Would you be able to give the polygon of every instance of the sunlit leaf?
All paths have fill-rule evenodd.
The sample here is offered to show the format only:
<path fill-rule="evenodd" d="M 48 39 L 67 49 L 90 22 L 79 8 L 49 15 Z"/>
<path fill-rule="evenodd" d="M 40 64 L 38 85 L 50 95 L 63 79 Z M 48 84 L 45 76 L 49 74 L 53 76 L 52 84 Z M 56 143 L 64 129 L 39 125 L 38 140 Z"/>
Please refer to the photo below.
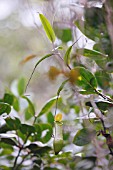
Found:
<path fill-rule="evenodd" d="M 79 130 L 75 136 L 73 142 L 75 145 L 79 146 L 83 146 L 90 143 L 93 138 L 95 137 L 96 133 L 94 130 L 84 128 L 80 130 Z"/>
<path fill-rule="evenodd" d="M 56 37 L 55 38 L 55 34 L 51 25 L 47 18 L 42 14 L 39 14 L 40 19 L 42 23 L 42 24 L 47 36 L 51 42 L 54 42 Z"/>
<path fill-rule="evenodd" d="M 56 102 L 56 98 L 52 98 L 54 99 L 49 100 L 42 109 L 38 115 L 38 117 L 42 116 L 44 114 L 48 113 L 52 108 L 55 104 Z"/>

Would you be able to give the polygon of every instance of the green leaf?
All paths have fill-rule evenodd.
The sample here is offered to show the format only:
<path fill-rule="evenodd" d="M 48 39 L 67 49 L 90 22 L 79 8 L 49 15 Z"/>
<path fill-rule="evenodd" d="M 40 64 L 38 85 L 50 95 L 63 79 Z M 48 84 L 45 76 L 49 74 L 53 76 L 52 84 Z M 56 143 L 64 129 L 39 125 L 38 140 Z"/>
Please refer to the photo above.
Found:
<path fill-rule="evenodd" d="M 11 110 L 11 106 L 7 103 L 0 102 L 0 114 L 1 116 L 4 112 L 5 113 L 9 114 Z"/>
<path fill-rule="evenodd" d="M 40 19 L 42 23 L 42 24 L 47 36 L 51 42 L 54 42 L 56 37 L 55 38 L 55 34 L 51 25 L 47 18 L 42 14 L 39 14 Z"/>
<path fill-rule="evenodd" d="M 73 142 L 75 145 L 79 146 L 83 146 L 90 143 L 93 138 L 95 137 L 96 133 L 94 130 L 84 128 L 80 130 L 79 130 L 75 136 Z"/>
<path fill-rule="evenodd" d="M 25 88 L 25 79 L 24 78 L 20 78 L 18 82 L 17 88 L 18 90 L 18 92 L 20 96 L 24 94 Z"/>
<path fill-rule="evenodd" d="M 61 42 L 65 42 L 65 43 L 72 40 L 72 33 L 71 29 L 67 28 L 69 29 L 63 29 L 59 28 L 61 29 L 55 27 L 54 29 L 57 37 L 63 41 Z"/>
<path fill-rule="evenodd" d="M 50 54 L 48 54 L 40 59 L 36 64 L 32 72 L 27 84 L 26 87 L 25 91 L 26 91 L 32 77 L 35 71 L 37 66 L 45 59 L 50 57 L 55 54 L 52 53 Z"/>
<path fill-rule="evenodd" d="M 16 142 L 12 139 L 11 138 L 1 137 L 0 138 L 0 144 L 2 142 L 8 144 L 8 145 L 17 146 Z"/>
<path fill-rule="evenodd" d="M 55 104 L 56 102 L 56 98 L 53 98 L 47 102 L 38 115 L 38 117 L 42 116 L 44 114 L 48 113 Z"/>
<path fill-rule="evenodd" d="M 47 143 L 51 138 L 53 131 L 51 124 L 48 124 L 44 123 L 46 124 L 40 124 L 41 131 L 42 133 L 45 132 L 45 135 L 41 137 L 40 141 L 43 143 Z"/>
<path fill-rule="evenodd" d="M 51 150 L 51 148 L 47 146 L 41 147 L 37 144 L 35 143 L 31 143 L 31 144 L 25 147 L 26 148 L 27 148 L 33 153 L 44 154 L 44 151 L 46 153 Z"/>
<path fill-rule="evenodd" d="M 4 125 L 0 126 L 0 133 L 5 133 L 11 129 L 6 125 L 8 124 L 2 124 Z"/>
<path fill-rule="evenodd" d="M 14 97 L 13 104 L 13 108 L 18 112 L 20 109 L 19 100 L 15 95 Z"/>
<path fill-rule="evenodd" d="M 110 87 L 110 83 L 111 79 L 109 74 L 104 71 L 97 71 L 95 74 L 95 76 L 97 80 L 98 85 L 103 89 L 108 89 Z"/>
<path fill-rule="evenodd" d="M 26 99 L 29 105 L 28 109 L 29 111 L 29 113 L 31 113 L 33 117 L 35 114 L 35 109 L 33 104 L 28 97 L 24 96 L 21 97 L 25 99 Z"/>
<path fill-rule="evenodd" d="M 41 132 L 42 134 L 40 124 L 34 124 L 35 132 L 35 138 L 36 140 L 40 140 L 41 138 Z"/>
<path fill-rule="evenodd" d="M 85 67 L 75 67 L 75 70 L 77 70 L 79 74 L 78 78 L 76 82 L 77 85 L 83 88 L 83 90 L 93 93 L 94 93 L 97 86 L 97 82 L 95 77 L 89 70 L 84 68 Z"/>
<path fill-rule="evenodd" d="M 26 108 L 24 112 L 25 118 L 26 122 L 27 121 L 33 117 L 32 113 L 31 113 L 29 108 L 30 107 Z"/>
<path fill-rule="evenodd" d="M 59 88 L 57 92 L 57 96 L 59 96 L 61 91 L 62 91 L 65 85 L 68 81 L 68 79 L 64 81 L 63 82 Z"/>
<path fill-rule="evenodd" d="M 3 102 L 5 103 L 9 103 L 7 104 L 11 105 L 13 104 L 14 96 L 12 94 L 6 93 L 4 95 Z"/>
<path fill-rule="evenodd" d="M 35 128 L 33 126 L 25 124 L 21 124 L 20 130 L 23 134 L 30 135 L 30 134 L 35 132 Z"/>
<path fill-rule="evenodd" d="M 67 65 L 69 65 L 70 61 L 70 56 L 72 48 L 72 46 L 70 46 L 67 50 L 64 57 L 64 60 Z"/>
<path fill-rule="evenodd" d="M 21 124 L 20 120 L 16 117 L 13 119 L 11 117 L 7 117 L 5 120 L 7 125 L 10 129 L 11 130 L 16 130 L 20 128 Z"/>
<path fill-rule="evenodd" d="M 68 49 L 67 50 L 64 57 L 64 60 L 67 65 L 69 65 L 70 61 L 70 56 L 72 48 L 82 36 L 80 36 Z"/>
<path fill-rule="evenodd" d="M 90 58 L 96 60 L 103 60 L 107 58 L 107 55 L 104 54 L 98 51 L 94 50 L 92 50 L 83 48 L 81 49 L 77 49 L 77 53 L 82 54 L 82 55 Z"/>
<path fill-rule="evenodd" d="M 52 113 L 50 112 L 48 112 L 47 117 L 47 119 L 48 123 L 53 124 L 54 120 L 54 117 Z"/>

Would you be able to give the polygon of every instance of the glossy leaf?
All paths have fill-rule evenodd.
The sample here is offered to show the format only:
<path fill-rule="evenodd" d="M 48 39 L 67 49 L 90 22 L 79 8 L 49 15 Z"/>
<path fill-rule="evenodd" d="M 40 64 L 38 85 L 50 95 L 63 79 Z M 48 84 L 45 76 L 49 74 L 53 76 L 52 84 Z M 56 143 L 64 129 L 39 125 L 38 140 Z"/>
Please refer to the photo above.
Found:
<path fill-rule="evenodd" d="M 78 80 L 77 78 L 76 84 L 81 87 L 83 88 L 83 90 L 93 93 L 92 92 L 94 93 L 97 86 L 97 82 L 95 77 L 89 70 L 82 67 L 75 67 L 75 71 L 76 69 L 79 73 Z"/>
<path fill-rule="evenodd" d="M 52 98 L 54 99 L 49 100 L 42 109 L 38 115 L 38 117 L 42 116 L 44 114 L 48 113 L 52 108 L 55 104 L 56 102 L 56 98 Z"/>
<path fill-rule="evenodd" d="M 47 36 L 51 42 L 54 42 L 56 37 L 55 38 L 55 34 L 51 25 L 47 18 L 42 14 L 39 14 L 40 19 L 42 23 L 42 24 Z"/>
<path fill-rule="evenodd" d="M 84 128 L 80 130 L 79 130 L 75 136 L 73 142 L 75 145 L 79 146 L 83 146 L 90 143 L 93 138 L 95 137 L 96 133 L 94 130 Z"/>
<path fill-rule="evenodd" d="M 1 116 L 4 112 L 5 113 L 9 114 L 11 110 L 11 106 L 7 103 L 0 102 L 0 114 Z"/>
<path fill-rule="evenodd" d="M 22 98 L 26 99 L 29 105 L 28 107 L 28 111 L 32 114 L 33 117 L 35 114 L 35 109 L 33 104 L 28 97 L 24 96 L 22 96 Z"/>

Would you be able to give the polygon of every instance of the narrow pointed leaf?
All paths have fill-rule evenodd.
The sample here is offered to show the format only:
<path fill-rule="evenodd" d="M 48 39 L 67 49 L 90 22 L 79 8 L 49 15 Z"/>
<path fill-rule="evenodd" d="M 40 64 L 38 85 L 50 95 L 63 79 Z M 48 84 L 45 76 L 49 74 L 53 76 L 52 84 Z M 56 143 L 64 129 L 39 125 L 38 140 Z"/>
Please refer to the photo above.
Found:
<path fill-rule="evenodd" d="M 43 114 L 48 113 L 55 104 L 56 102 L 56 98 L 51 99 L 49 102 L 47 102 L 38 115 L 38 117 L 42 116 Z"/>
<path fill-rule="evenodd" d="M 59 96 L 60 93 L 63 89 L 65 85 L 68 81 L 68 79 L 64 81 L 59 88 L 57 92 L 57 96 Z"/>
<path fill-rule="evenodd" d="M 21 97 L 25 99 L 26 99 L 29 105 L 29 111 L 34 117 L 35 113 L 35 109 L 33 104 L 28 97 L 24 96 Z"/>
<path fill-rule="evenodd" d="M 87 49 L 83 48 L 85 49 L 81 48 L 83 49 L 77 49 L 77 53 L 81 54 L 86 57 L 88 57 L 95 60 L 101 60 L 106 59 L 107 55 L 98 51 L 94 50 Z"/>
<path fill-rule="evenodd" d="M 67 50 L 64 57 L 64 60 L 67 65 L 70 63 L 70 56 L 72 48 L 72 46 L 70 46 Z"/>
<path fill-rule="evenodd" d="M 69 65 L 70 61 L 70 56 L 72 48 L 78 41 L 82 36 L 80 36 L 68 49 L 67 50 L 64 57 L 64 60 L 67 65 Z"/>
<path fill-rule="evenodd" d="M 42 24 L 47 36 L 51 42 L 54 42 L 56 37 L 55 38 L 55 34 L 51 25 L 47 18 L 42 14 L 39 14 L 40 19 L 42 23 Z"/>
<path fill-rule="evenodd" d="M 36 64 L 32 72 L 30 77 L 26 86 L 25 93 L 26 91 L 28 86 L 33 75 L 35 71 L 37 66 L 45 59 L 50 57 L 55 54 L 52 53 L 50 54 L 48 54 L 41 58 Z"/>

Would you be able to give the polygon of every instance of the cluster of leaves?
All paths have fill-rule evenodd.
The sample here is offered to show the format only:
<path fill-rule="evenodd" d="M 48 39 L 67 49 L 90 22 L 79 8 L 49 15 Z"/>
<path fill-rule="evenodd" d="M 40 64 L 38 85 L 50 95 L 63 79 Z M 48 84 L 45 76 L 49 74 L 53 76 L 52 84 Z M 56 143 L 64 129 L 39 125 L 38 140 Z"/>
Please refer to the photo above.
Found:
<path fill-rule="evenodd" d="M 54 47 L 52 53 L 46 55 L 39 60 L 36 64 L 25 89 L 25 81 L 23 78 L 18 81 L 17 87 L 18 95 L 14 95 L 11 91 L 4 94 L 3 98 L 0 101 L 0 113 L 1 117 L 4 121 L 0 128 L 0 156 L 3 163 L 7 160 L 7 165 L 1 164 L 0 169 L 14 169 L 12 170 L 21 169 L 42 169 L 46 170 L 68 169 L 77 170 L 81 168 L 89 170 L 94 168 L 98 160 L 103 158 L 98 155 L 98 148 L 102 149 L 100 145 L 104 147 L 103 152 L 107 161 L 110 158 L 106 156 L 106 150 L 111 151 L 110 152 L 113 157 L 112 146 L 113 148 L 112 131 L 113 124 L 110 121 L 111 117 L 109 116 L 110 110 L 113 106 L 113 100 L 110 93 L 113 89 L 111 74 L 111 68 L 110 71 L 106 65 L 112 56 L 108 57 L 106 54 L 110 55 L 110 50 L 106 47 L 104 54 L 102 49 L 107 36 L 107 41 L 110 42 L 108 35 L 106 36 L 107 32 L 103 33 L 105 37 L 100 37 L 101 30 L 105 30 L 105 20 L 101 17 L 97 17 L 97 11 L 101 12 L 102 9 L 92 8 L 94 9 L 86 10 L 86 19 L 84 23 L 85 28 L 82 30 L 80 22 L 76 21 L 75 24 L 83 33 L 91 39 L 95 40 L 96 37 L 102 39 L 95 45 L 93 50 L 79 48 L 76 50 L 77 56 L 86 58 L 86 60 L 92 64 L 97 64 L 99 69 L 95 69 L 96 71 L 92 73 L 91 68 L 81 63 L 73 62 L 73 58 L 71 58 L 71 53 L 74 46 L 78 40 L 68 47 L 63 57 L 58 50 L 62 47 L 55 47 L 55 42 L 56 36 L 50 23 L 44 15 L 40 14 L 39 15 L 41 21 L 46 34 L 48 38 Z M 48 101 L 44 106 L 41 111 L 36 114 L 36 108 L 33 103 L 24 93 L 28 86 L 37 66 L 44 60 L 50 57 L 53 57 L 58 56 L 60 60 L 64 62 L 65 69 L 59 69 L 53 66 L 50 67 L 48 74 L 52 81 L 61 74 L 63 74 L 64 80 L 58 89 L 56 96 Z M 64 126 L 63 133 L 63 153 L 58 155 L 54 155 L 52 135 L 56 138 L 53 134 L 54 122 L 54 115 L 52 111 L 56 112 L 58 108 L 65 117 L 63 121 Z M 63 95 L 60 96 L 61 92 L 66 89 L 66 85 L 69 85 L 69 87 L 72 92 L 71 98 L 67 99 L 67 106 L 63 100 Z M 63 35 L 57 37 L 61 38 L 62 42 L 67 42 L 72 39 L 72 34 L 70 34 L 70 30 L 64 30 Z M 76 152 L 67 151 L 66 147 L 69 145 L 69 150 L 72 150 L 72 145 L 81 147 Z M 28 105 L 23 111 L 20 106 L 23 101 L 26 101 Z M 96 142 L 94 146 L 93 144 L 98 138 L 96 134 L 97 131 L 99 131 L 100 138 L 102 143 Z M 25 62 L 36 56 L 35 55 L 26 58 L 23 62 Z M 14 117 L 10 114 L 16 110 L 17 116 Z M 64 39 L 65 32 L 68 32 L 69 37 Z M 74 114 L 73 119 L 69 120 L 72 111 Z M 90 113 L 92 112 L 96 115 L 90 119 Z M 86 114 L 80 117 L 80 114 L 85 111 Z M 73 101 L 75 96 L 77 96 L 77 102 Z M 65 126 L 72 130 L 65 130 Z M 83 103 L 81 104 L 81 98 L 83 98 Z M 86 97 L 90 101 L 86 102 Z M 112 167 L 112 163 L 108 166 Z M 45 121 L 42 118 L 44 115 Z M 92 149 L 89 149 L 91 145 Z M 74 132 L 73 131 L 72 128 L 74 128 Z M 104 139 L 101 137 L 104 136 Z"/>

